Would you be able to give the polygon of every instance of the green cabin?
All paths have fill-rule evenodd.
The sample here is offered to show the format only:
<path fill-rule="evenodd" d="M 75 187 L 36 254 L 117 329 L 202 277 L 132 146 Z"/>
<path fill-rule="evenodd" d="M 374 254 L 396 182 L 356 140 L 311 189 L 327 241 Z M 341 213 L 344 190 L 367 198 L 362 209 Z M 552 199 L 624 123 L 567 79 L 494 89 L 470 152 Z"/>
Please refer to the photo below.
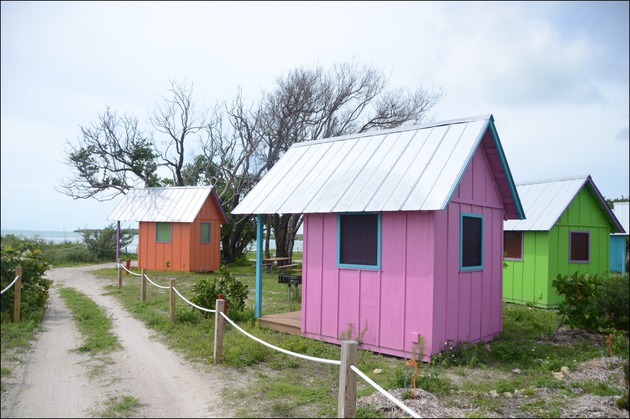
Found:
<path fill-rule="evenodd" d="M 624 232 L 620 223 L 597 188 L 590 175 L 570 178 L 517 184 L 517 190 L 526 216 L 526 220 L 508 220 L 504 222 L 504 256 L 505 266 L 503 276 L 503 300 L 507 302 L 529 304 L 538 307 L 557 308 L 562 298 L 551 284 L 558 274 L 565 275 L 588 273 L 600 275 L 608 271 L 610 266 L 610 234 Z"/>

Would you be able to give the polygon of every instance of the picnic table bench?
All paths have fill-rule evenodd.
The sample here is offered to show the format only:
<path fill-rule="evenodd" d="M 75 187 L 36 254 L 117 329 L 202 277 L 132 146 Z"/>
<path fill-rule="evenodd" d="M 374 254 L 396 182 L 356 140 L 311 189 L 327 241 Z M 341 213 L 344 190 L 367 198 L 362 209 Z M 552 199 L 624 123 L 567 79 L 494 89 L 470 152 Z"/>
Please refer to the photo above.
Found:
<path fill-rule="evenodd" d="M 291 296 L 291 286 L 293 285 L 295 288 L 295 296 L 297 296 L 298 289 L 298 285 L 302 284 L 302 274 L 291 274 L 283 273 L 278 276 L 278 282 L 283 284 L 287 284 L 288 288 L 288 295 L 287 299 L 289 300 Z"/>
<path fill-rule="evenodd" d="M 280 262 L 285 262 L 286 264 L 290 264 L 292 260 L 288 257 L 274 257 L 272 258 L 264 258 L 262 261 L 266 268 L 266 271 L 269 273 L 273 272 L 273 267 L 274 263 L 276 264 L 278 268 L 280 268 L 286 265 L 281 265 Z"/>

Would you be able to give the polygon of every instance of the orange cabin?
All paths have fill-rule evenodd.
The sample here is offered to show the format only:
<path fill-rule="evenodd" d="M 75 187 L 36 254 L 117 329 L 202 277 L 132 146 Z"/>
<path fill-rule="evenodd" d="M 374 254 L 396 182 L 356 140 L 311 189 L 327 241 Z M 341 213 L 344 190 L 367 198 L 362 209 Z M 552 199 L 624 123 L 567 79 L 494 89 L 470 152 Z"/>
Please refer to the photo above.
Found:
<path fill-rule="evenodd" d="M 184 271 L 205 272 L 214 271 L 220 267 L 221 224 L 227 224 L 227 218 L 216 193 L 213 187 L 165 187 L 161 188 L 131 189 L 107 219 L 118 221 L 139 221 L 138 246 L 138 267 L 149 270 L 166 271 Z"/>

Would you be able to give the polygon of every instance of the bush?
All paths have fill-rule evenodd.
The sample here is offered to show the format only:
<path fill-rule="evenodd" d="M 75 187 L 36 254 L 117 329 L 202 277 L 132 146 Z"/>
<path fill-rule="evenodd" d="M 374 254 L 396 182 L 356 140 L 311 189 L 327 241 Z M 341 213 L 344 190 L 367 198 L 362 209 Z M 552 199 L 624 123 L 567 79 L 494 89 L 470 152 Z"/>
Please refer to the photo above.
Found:
<path fill-rule="evenodd" d="M 82 236 L 83 241 L 89 252 L 94 255 L 97 261 L 108 261 L 115 260 L 116 254 L 117 230 L 114 223 L 111 223 L 110 225 L 101 230 L 81 230 L 80 233 Z M 122 249 L 129 245 L 133 240 L 133 233 L 128 229 L 122 229 L 120 236 L 120 248 Z"/>
<path fill-rule="evenodd" d="M 570 276 L 559 275 L 552 283 L 560 295 L 565 297 L 559 305 L 559 311 L 563 316 L 564 321 L 571 326 L 583 329 L 604 332 L 612 329 L 629 331 L 628 313 L 629 309 L 629 278 L 627 273 L 623 275 L 614 273 L 599 276 L 586 273 L 580 274 L 576 273 Z"/>
<path fill-rule="evenodd" d="M 248 297 L 248 286 L 233 277 L 227 265 L 222 265 L 219 270 L 220 276 L 202 279 L 193 286 L 194 297 L 190 300 L 196 305 L 210 309 L 215 309 L 216 301 L 221 294 L 226 302 L 226 310 L 242 313 L 245 308 L 245 303 Z M 204 311 L 205 317 L 210 314 Z"/>
<path fill-rule="evenodd" d="M 1 248 L 1 266 L 0 270 L 2 291 L 15 280 L 17 265 L 22 267 L 21 309 L 20 320 L 32 319 L 38 321 L 42 321 L 49 296 L 48 291 L 53 281 L 43 278 L 46 271 L 51 268 L 50 263 L 44 259 L 40 246 L 37 242 L 11 237 L 2 237 Z M 3 323 L 13 321 L 13 312 L 15 285 L 1 294 L 0 309 Z"/>

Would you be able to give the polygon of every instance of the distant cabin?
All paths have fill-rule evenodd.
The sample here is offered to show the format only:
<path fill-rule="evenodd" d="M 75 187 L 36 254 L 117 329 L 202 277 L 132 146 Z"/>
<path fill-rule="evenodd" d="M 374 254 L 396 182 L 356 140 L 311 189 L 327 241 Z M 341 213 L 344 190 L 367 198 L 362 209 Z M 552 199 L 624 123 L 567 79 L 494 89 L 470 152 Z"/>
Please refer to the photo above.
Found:
<path fill-rule="evenodd" d="M 227 223 L 227 218 L 219 199 L 213 187 L 176 187 L 142 188 L 131 189 L 109 215 L 108 220 L 117 221 L 139 221 L 138 246 L 138 267 L 143 269 L 161 271 L 207 272 L 217 270 L 220 266 L 221 225 Z"/>
<path fill-rule="evenodd" d="M 587 273 L 600 275 L 610 270 L 610 233 L 623 232 L 622 227 L 589 175 L 576 177 L 516 184 L 527 218 L 523 220 L 508 220 L 504 223 L 505 235 L 504 242 L 506 267 L 504 273 L 503 296 L 505 302 L 529 304 L 544 308 L 556 308 L 562 299 L 551 283 L 559 274 L 567 275 Z"/>
<path fill-rule="evenodd" d="M 613 212 L 621 224 L 625 232 L 623 233 L 611 233 L 610 256 L 610 271 L 625 274 L 626 270 L 627 256 L 627 243 L 628 233 L 630 230 L 630 211 L 629 202 L 617 202 L 613 204 Z"/>
<path fill-rule="evenodd" d="M 358 341 L 362 349 L 401 357 L 418 357 L 419 344 L 424 343 L 424 360 L 454 344 L 494 339 L 502 330 L 503 220 L 522 219 L 524 215 L 492 115 L 475 117 L 325 139 L 294 144 L 232 212 L 236 214 L 257 214 L 260 238 L 265 214 L 304 214 L 301 328 L 302 336 L 337 344 L 350 338 Z M 256 301 L 256 316 L 262 316 L 262 301 Z M 262 292 L 262 278 L 257 278 L 256 295 Z"/>

